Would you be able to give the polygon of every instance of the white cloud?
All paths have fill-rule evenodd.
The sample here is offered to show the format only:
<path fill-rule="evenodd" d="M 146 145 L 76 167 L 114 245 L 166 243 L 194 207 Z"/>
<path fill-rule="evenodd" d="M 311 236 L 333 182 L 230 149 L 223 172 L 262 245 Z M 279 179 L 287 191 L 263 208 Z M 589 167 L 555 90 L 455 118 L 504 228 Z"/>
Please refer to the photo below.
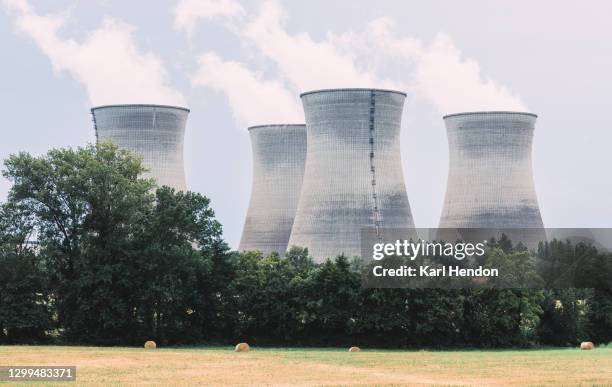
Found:
<path fill-rule="evenodd" d="M 56 72 L 66 71 L 86 87 L 91 105 L 98 105 L 124 103 L 153 103 L 177 105 L 185 105 L 185 100 L 182 94 L 168 85 L 166 69 L 161 59 L 153 53 L 139 51 L 133 36 L 133 27 L 127 24 L 113 19 L 107 18 L 98 29 L 91 32 L 80 42 L 73 39 L 60 38 L 60 31 L 68 19 L 69 14 L 38 15 L 26 0 L 4 0 L 5 8 L 16 15 L 15 22 L 18 30 L 32 37 L 41 50 L 48 56 Z"/>
<path fill-rule="evenodd" d="M 439 33 L 429 45 L 414 37 L 397 35 L 394 31 L 392 19 L 386 18 L 373 19 L 363 30 L 338 33 L 329 31 L 323 39 L 315 40 L 306 32 L 290 33 L 285 25 L 286 15 L 282 7 L 275 1 L 263 2 L 256 15 L 246 15 L 245 19 L 231 25 L 229 29 L 273 65 L 272 69 L 276 71 L 276 80 L 263 80 L 261 75 L 242 64 L 222 61 L 219 57 L 208 53 L 201 61 L 197 84 L 216 88 L 226 93 L 235 116 L 241 122 L 257 123 L 278 122 L 286 117 L 286 110 L 274 108 L 280 104 L 293 112 L 288 115 L 292 118 L 296 109 L 291 108 L 300 92 L 316 89 L 343 87 L 371 87 L 403 90 L 432 104 L 441 114 L 480 110 L 526 110 L 526 106 L 519 96 L 512 93 L 497 81 L 483 77 L 479 63 L 473 59 L 466 58 L 447 35 Z M 243 79 L 249 86 L 245 88 L 237 78 Z M 216 74 L 223 79 L 216 79 L 212 74 Z"/>
<path fill-rule="evenodd" d="M 173 11 L 174 15 L 174 28 L 187 34 L 191 35 L 197 23 L 200 19 L 231 18 L 244 15 L 245 11 L 243 7 L 235 0 L 180 0 Z"/>
<path fill-rule="evenodd" d="M 200 57 L 198 73 L 192 80 L 195 85 L 201 85 L 223 91 L 226 95 L 238 125 L 246 127 L 251 125 L 271 123 L 291 123 L 304 121 L 303 112 L 299 98 L 300 92 L 319 88 L 342 87 L 369 87 L 380 86 L 382 82 L 375 79 L 367 72 L 355 67 L 352 56 L 341 53 L 330 42 L 316 42 L 307 34 L 290 35 L 283 26 L 284 12 L 275 2 L 265 2 L 257 16 L 252 18 L 243 26 L 234 25 L 233 30 L 272 62 L 278 71 L 275 79 L 264 79 L 262 73 L 252 70 L 245 64 L 232 61 L 224 61 L 217 54 L 209 53 Z"/>
<path fill-rule="evenodd" d="M 275 2 L 264 2 L 261 7 L 258 14 L 245 25 L 241 33 L 242 38 L 253 45 L 263 54 L 277 65 L 283 78 L 285 78 L 300 91 L 323 88 L 340 87 L 369 87 L 378 86 L 387 82 L 376 78 L 368 71 L 358 68 L 354 58 L 349 55 L 341 53 L 329 40 L 315 41 L 306 33 L 290 34 L 284 26 L 285 14 L 283 9 Z"/>
<path fill-rule="evenodd" d="M 504 86 L 494 80 L 482 78 L 479 63 L 472 59 L 462 59 L 462 52 L 454 46 L 450 37 L 440 33 L 431 44 L 421 54 L 418 60 L 418 65 L 414 75 L 415 85 L 417 93 L 433 102 L 440 112 L 447 113 L 480 110 L 516 110 L 523 111 L 528 110 L 519 96 L 513 94 Z"/>
<path fill-rule="evenodd" d="M 476 60 L 464 57 L 448 35 L 439 33 L 429 45 L 425 45 L 421 40 L 410 37 L 399 37 L 394 34 L 392 20 L 385 18 L 380 18 L 371 22 L 363 33 L 348 33 L 331 36 L 332 41 L 337 45 L 353 53 L 365 61 L 377 59 L 372 65 L 376 71 L 394 62 L 398 66 L 403 66 L 410 90 L 418 97 L 426 99 L 436 107 L 438 111 L 445 114 L 463 111 L 488 110 L 526 110 L 526 106 L 519 96 L 512 93 L 504 86 L 495 80 L 484 78 L 480 66 Z"/>
<path fill-rule="evenodd" d="M 192 80 L 195 85 L 201 85 L 222 91 L 226 94 L 228 101 L 238 125 L 245 127 L 260 124 L 289 123 L 300 123 L 304 120 L 301 106 L 297 94 L 286 87 L 278 80 L 265 80 L 261 74 L 251 71 L 241 63 L 233 61 L 224 61 L 217 55 L 213 53 L 207 53 L 199 57 L 199 70 Z"/>

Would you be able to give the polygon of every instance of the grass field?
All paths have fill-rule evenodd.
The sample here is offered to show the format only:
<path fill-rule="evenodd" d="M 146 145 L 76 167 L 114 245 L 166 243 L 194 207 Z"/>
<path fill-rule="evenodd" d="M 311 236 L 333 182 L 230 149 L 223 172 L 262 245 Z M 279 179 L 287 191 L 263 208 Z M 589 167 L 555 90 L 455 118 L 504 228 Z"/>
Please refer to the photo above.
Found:
<path fill-rule="evenodd" d="M 601 348 L 591 351 L 569 349 L 476 351 L 408 351 L 364 350 L 358 353 L 349 353 L 343 349 L 308 349 L 254 348 L 249 353 L 235 353 L 228 347 L 176 348 L 149 350 L 133 348 L 65 347 L 41 346 L 0 346 L 0 365 L 77 365 L 77 384 L 98 385 L 187 385 L 192 384 L 227 385 L 245 384 L 268 385 L 498 385 L 612 385 L 612 348 Z"/>

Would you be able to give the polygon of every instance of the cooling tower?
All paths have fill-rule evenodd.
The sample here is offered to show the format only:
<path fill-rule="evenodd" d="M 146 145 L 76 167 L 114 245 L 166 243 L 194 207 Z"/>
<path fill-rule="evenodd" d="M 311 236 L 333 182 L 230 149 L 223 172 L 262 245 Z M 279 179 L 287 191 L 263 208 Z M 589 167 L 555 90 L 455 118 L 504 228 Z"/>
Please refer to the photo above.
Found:
<path fill-rule="evenodd" d="M 413 221 L 403 178 L 400 150 L 400 126 L 405 93 L 393 91 L 370 89 L 334 89 L 308 92 L 301 95 L 307 127 L 307 153 L 303 184 L 289 245 L 307 247 L 311 255 L 319 262 L 343 253 L 347 256 L 360 256 L 360 233 L 362 228 L 376 229 L 377 233 L 385 228 L 414 228 Z"/>
<path fill-rule="evenodd" d="M 240 243 L 239 250 L 258 250 L 266 254 L 273 252 L 284 253 L 287 248 L 297 206 L 302 183 L 306 153 L 306 127 L 303 123 L 298 125 L 268 125 L 256 126 L 249 128 L 252 146 L 253 162 L 253 178 L 251 195 L 249 207 Z"/>
<path fill-rule="evenodd" d="M 121 148 L 127 149 L 142 155 L 144 165 L 149 171 L 144 176 L 155 178 L 159 186 L 166 185 L 179 190 L 186 190 L 183 157 L 183 144 L 186 121 L 189 112 L 187 108 L 156 105 L 133 105 L 116 105 L 95 107 L 91 109 L 97 141 L 110 140 Z"/>
<path fill-rule="evenodd" d="M 519 242 L 531 247 L 537 246 L 537 241 L 546 239 L 533 181 L 531 152 L 534 127 L 537 116 L 529 113 L 507 112 L 475 112 L 448 115 L 444 117 L 447 130 L 449 149 L 449 170 L 446 195 L 439 228 L 475 228 L 496 230 L 521 229 L 508 236 L 515 242 Z"/>

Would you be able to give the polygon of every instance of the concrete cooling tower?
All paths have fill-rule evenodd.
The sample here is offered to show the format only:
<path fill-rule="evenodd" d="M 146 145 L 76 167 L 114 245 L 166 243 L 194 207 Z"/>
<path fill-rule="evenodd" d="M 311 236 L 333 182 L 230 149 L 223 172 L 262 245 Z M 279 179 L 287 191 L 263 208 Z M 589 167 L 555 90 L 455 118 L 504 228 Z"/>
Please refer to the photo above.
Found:
<path fill-rule="evenodd" d="M 97 141 L 110 140 L 121 148 L 130 150 L 143 156 L 144 166 L 150 171 L 144 176 L 155 178 L 159 186 L 166 185 L 179 190 L 186 190 L 183 156 L 183 146 L 185 127 L 189 110 L 185 108 L 156 105 L 112 105 L 91 108 Z"/>
<path fill-rule="evenodd" d="M 287 248 L 301 189 L 306 155 L 306 127 L 303 123 L 296 125 L 268 125 L 256 126 L 249 128 L 252 146 L 253 162 L 253 178 L 250 202 L 239 247 L 239 251 L 250 250 L 258 250 L 267 255 L 272 252 L 284 253 Z"/>
<path fill-rule="evenodd" d="M 371 89 L 332 89 L 308 92 L 301 95 L 307 127 L 307 153 L 303 184 L 289 245 L 307 247 L 311 255 L 319 262 L 343 253 L 347 256 L 361 256 L 360 233 L 362 228 L 376 229 L 377 233 L 385 228 L 414 228 L 413 221 L 403 178 L 400 150 L 400 125 L 405 94 L 401 92 Z"/>
<path fill-rule="evenodd" d="M 475 112 L 448 115 L 444 117 L 449 143 L 449 170 L 446 195 L 439 228 L 519 229 L 509 236 L 514 242 L 519 242 L 532 247 L 540 240 L 546 240 L 533 181 L 531 152 L 534 127 L 537 116 L 529 113 L 507 112 Z"/>

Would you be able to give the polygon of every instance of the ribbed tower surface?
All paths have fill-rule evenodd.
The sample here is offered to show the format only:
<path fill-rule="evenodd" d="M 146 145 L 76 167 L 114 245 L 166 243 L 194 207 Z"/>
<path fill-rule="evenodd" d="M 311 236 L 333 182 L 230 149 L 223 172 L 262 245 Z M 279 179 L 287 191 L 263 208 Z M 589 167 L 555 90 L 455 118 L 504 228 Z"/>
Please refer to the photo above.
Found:
<path fill-rule="evenodd" d="M 239 250 L 258 250 L 266 254 L 273 252 L 284 253 L 288 246 L 288 242 L 293 224 L 303 179 L 305 161 L 306 157 L 306 127 L 303 123 L 294 125 L 264 125 L 249 128 L 252 146 L 253 162 L 253 178 L 250 202 L 240 243 Z"/>
<path fill-rule="evenodd" d="M 301 194 L 289 244 L 308 248 L 311 255 L 319 262 L 338 255 L 361 256 L 360 235 L 362 228 L 382 230 L 386 228 L 414 228 L 413 221 L 403 178 L 400 150 L 400 127 L 405 94 L 393 91 L 372 89 L 333 89 L 305 93 L 301 95 L 306 119 L 308 144 L 304 177 Z"/>
<path fill-rule="evenodd" d="M 96 133 L 97 141 L 110 140 L 121 148 L 130 150 L 143 156 L 143 164 L 149 170 L 144 177 L 155 178 L 159 186 L 166 185 L 179 190 L 186 190 L 183 155 L 183 147 L 185 128 L 189 110 L 185 108 L 159 105 L 135 105 L 115 105 L 95 107 L 91 109 Z"/>
<path fill-rule="evenodd" d="M 530 232 L 525 235 L 515 234 L 514 243 L 520 240 L 525 244 L 530 244 L 539 239 L 544 240 L 543 224 L 534 185 L 532 170 L 532 144 L 536 115 L 528 113 L 510 112 L 475 112 L 449 115 L 444 118 L 447 129 L 449 148 L 449 170 L 446 195 L 439 227 L 444 228 L 522 229 L 536 228 L 541 230 Z"/>

